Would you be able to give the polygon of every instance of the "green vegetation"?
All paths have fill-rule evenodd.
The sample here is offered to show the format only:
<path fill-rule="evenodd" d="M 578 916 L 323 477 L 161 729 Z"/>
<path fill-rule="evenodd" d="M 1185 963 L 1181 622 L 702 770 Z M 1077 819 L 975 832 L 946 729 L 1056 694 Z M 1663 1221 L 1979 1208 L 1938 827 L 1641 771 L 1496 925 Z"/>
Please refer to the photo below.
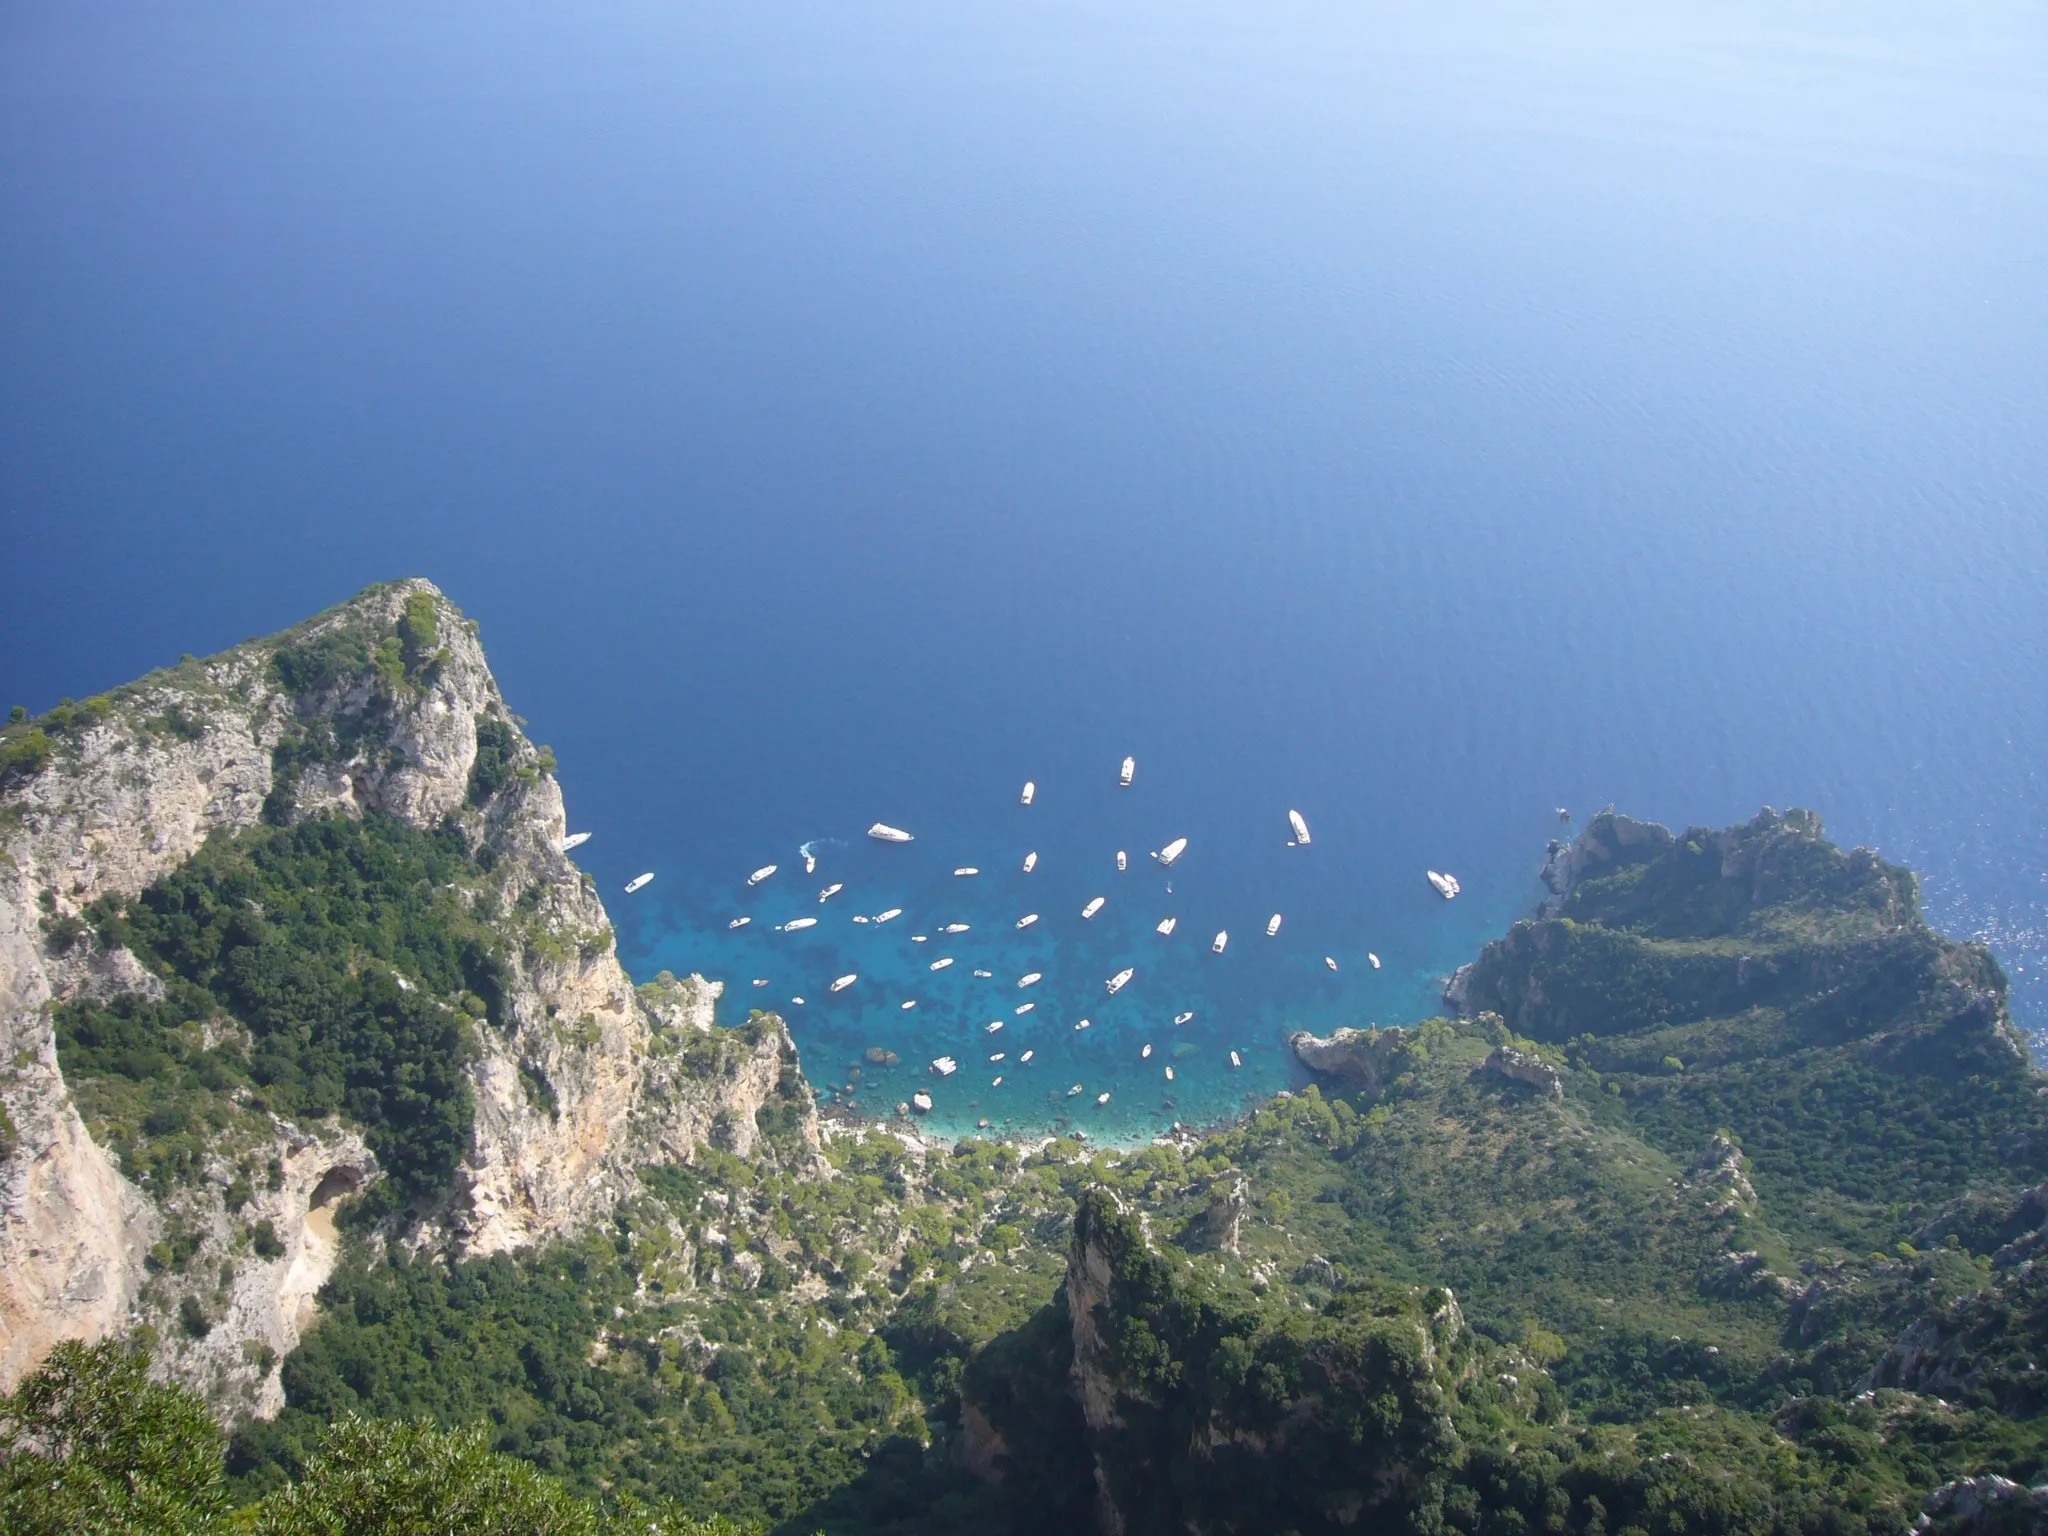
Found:
<path fill-rule="evenodd" d="M 300 1479 L 239 1512 L 231 1512 L 225 1490 L 222 1438 L 204 1404 L 188 1392 L 147 1380 L 148 1355 L 111 1340 L 94 1347 L 65 1343 L 13 1395 L 0 1399 L 0 1526 L 14 1536 L 191 1536 L 242 1530 L 260 1536 L 704 1536 L 748 1536 L 747 1528 L 721 1518 L 696 1521 L 667 1506 L 580 1499 L 524 1462 L 491 1452 L 478 1432 L 443 1432 L 425 1424 L 340 1420 L 327 1431 Z"/>
<path fill-rule="evenodd" d="M 499 938 L 463 898 L 486 880 L 458 833 L 424 833 L 374 814 L 359 820 L 332 818 L 213 839 L 188 864 L 126 903 L 98 902 L 87 916 L 101 943 L 129 946 L 165 984 L 160 1001 L 129 993 L 105 1003 L 68 1002 L 56 1012 L 60 1060 L 96 1136 L 119 1153 L 131 1176 L 159 1190 L 199 1174 L 209 1141 L 267 1111 L 302 1120 L 341 1114 L 362 1127 L 400 1199 L 440 1190 L 468 1141 L 472 1107 L 464 1066 L 475 1048 L 473 1032 L 500 993 Z"/>

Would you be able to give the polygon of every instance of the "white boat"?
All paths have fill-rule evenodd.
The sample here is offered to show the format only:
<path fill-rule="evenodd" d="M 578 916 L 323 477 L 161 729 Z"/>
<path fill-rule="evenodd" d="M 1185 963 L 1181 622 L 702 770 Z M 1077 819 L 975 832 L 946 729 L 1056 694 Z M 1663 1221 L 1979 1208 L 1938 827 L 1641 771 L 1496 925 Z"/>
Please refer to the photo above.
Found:
<path fill-rule="evenodd" d="M 957 922 L 945 925 L 939 931 L 946 934 L 955 934 L 967 932 L 971 929 L 969 924 Z"/>
<path fill-rule="evenodd" d="M 998 1063 L 1003 1062 L 1006 1058 L 1006 1052 L 996 1052 L 989 1055 L 988 1060 L 992 1063 Z"/>
<path fill-rule="evenodd" d="M 1266 936 L 1270 938 L 1276 936 L 1282 925 L 1282 914 L 1276 913 L 1270 917 L 1265 930 Z"/>
<path fill-rule="evenodd" d="M 1129 787 L 1133 781 L 1135 770 L 1135 757 L 1127 755 L 1122 761 L 1120 768 L 1119 781 L 1121 787 Z"/>
<path fill-rule="evenodd" d="M 873 920 L 865 915 L 856 914 L 852 917 L 851 921 L 856 924 L 865 925 L 869 924 Z"/>
<path fill-rule="evenodd" d="M 1170 1082 L 1174 1080 L 1174 1070 L 1170 1065 L 1164 1068 L 1165 1079 Z"/>
<path fill-rule="evenodd" d="M 997 1019 L 989 1022 L 985 1027 L 985 1032 L 991 1034 L 999 1032 L 1004 1026 L 1004 1021 Z"/>
<path fill-rule="evenodd" d="M 953 871 L 954 877 L 969 877 L 976 876 L 981 872 L 977 867 L 967 866 L 957 868 Z"/>
<path fill-rule="evenodd" d="M 592 834 L 588 832 L 580 832 L 564 837 L 559 846 L 561 852 L 565 854 L 581 846 L 590 839 Z"/>
<path fill-rule="evenodd" d="M 650 872 L 645 872 L 629 880 L 624 888 L 626 894 L 632 894 L 642 889 L 654 880 L 654 874 Z"/>
<path fill-rule="evenodd" d="M 895 843 L 907 843 L 914 840 L 912 834 L 906 831 L 877 821 L 868 830 L 867 835 L 873 839 Z"/>
<path fill-rule="evenodd" d="M 750 916 L 741 916 L 729 922 L 728 927 L 733 930 L 741 928 L 750 924 L 752 920 Z"/>
<path fill-rule="evenodd" d="M 1013 1010 L 1014 1015 L 1020 1016 L 1031 1011 L 1035 1008 L 1035 1002 L 1027 1002 L 1020 1005 Z"/>
<path fill-rule="evenodd" d="M 972 973 L 975 977 L 983 979 L 992 979 L 993 975 L 992 971 L 977 968 Z"/>
<path fill-rule="evenodd" d="M 1141 1059 L 1149 1059 L 1152 1053 L 1153 1048 L 1151 1043 L 1147 1042 L 1141 1047 Z"/>
<path fill-rule="evenodd" d="M 806 875 L 814 874 L 817 862 L 815 855 L 810 852 L 807 845 L 798 849 L 804 862 L 804 867 Z"/>
<path fill-rule="evenodd" d="M 1131 980 L 1134 974 L 1134 968 L 1127 967 L 1108 980 L 1106 984 L 1107 990 L 1110 995 L 1115 995 Z"/>
<path fill-rule="evenodd" d="M 1229 1058 L 1233 1068 L 1241 1067 L 1242 1063 L 1238 1053 L 1234 1050 L 1229 1053 Z"/>
<path fill-rule="evenodd" d="M 1228 941 L 1228 931 L 1218 931 L 1212 943 L 1212 953 L 1220 955 L 1225 952 Z"/>
<path fill-rule="evenodd" d="M 1461 887 L 1454 876 L 1430 870 L 1426 872 L 1429 882 L 1444 899 L 1448 900 L 1458 896 Z"/>
<path fill-rule="evenodd" d="M 928 968 L 932 971 L 939 971 L 950 967 L 955 963 L 953 957 L 943 957 L 930 963 Z"/>
<path fill-rule="evenodd" d="M 1081 915 L 1084 919 L 1090 919 L 1099 912 L 1105 903 L 1105 898 L 1098 896 L 1089 901 L 1082 910 Z"/>
<path fill-rule="evenodd" d="M 843 883 L 833 883 L 825 888 L 820 892 L 818 900 L 821 904 L 844 889 Z"/>
<path fill-rule="evenodd" d="M 1084 1031 L 1092 1027 L 1092 1020 L 1087 1018 L 1083 1018 L 1076 1023 L 1073 1027 L 1076 1032 Z"/>
<path fill-rule="evenodd" d="M 1106 1091 L 1099 1094 L 1096 1099 L 1097 1106 L 1105 1105 L 1111 1100 L 1111 1094 Z"/>
<path fill-rule="evenodd" d="M 780 931 L 788 932 L 793 931 L 800 931 L 817 925 L 817 919 L 810 917 L 803 917 L 791 920 L 781 926 Z"/>
<path fill-rule="evenodd" d="M 1077 1083 L 1071 1086 L 1067 1092 L 1067 1097 L 1073 1097 L 1078 1096 L 1084 1092 L 1083 1085 Z"/>
<path fill-rule="evenodd" d="M 1170 867 L 1182 856 L 1188 844 L 1188 838 L 1181 837 L 1173 840 L 1151 855 L 1163 865 Z"/>
<path fill-rule="evenodd" d="M 916 943 L 923 943 L 928 942 L 928 935 L 916 934 L 918 935 L 911 935 L 911 942 Z"/>
<path fill-rule="evenodd" d="M 795 996 L 790 999 L 793 1006 L 805 1006 L 805 999 L 799 996 Z"/>
<path fill-rule="evenodd" d="M 912 999 L 903 1001 L 899 1006 L 901 1010 L 909 1010 L 914 1009 L 917 1005 L 917 1000 Z"/>
<path fill-rule="evenodd" d="M 932 1060 L 931 1069 L 943 1077 L 952 1075 L 957 1069 L 957 1062 L 949 1056 L 942 1056 Z"/>
<path fill-rule="evenodd" d="M 913 1108 L 921 1113 L 929 1113 L 933 1106 L 933 1101 L 928 1093 L 920 1091 L 913 1094 L 911 1101 Z"/>
<path fill-rule="evenodd" d="M 1035 798 L 1036 787 L 1034 781 L 1025 781 L 1020 797 L 1020 803 L 1024 806 L 1030 806 Z"/>
<path fill-rule="evenodd" d="M 1381 968 L 1381 962 L 1378 956 L 1374 953 L 1369 952 L 1367 957 L 1372 968 L 1377 969 Z"/>
<path fill-rule="evenodd" d="M 1192 1010 L 1177 1014 L 1171 1022 L 1176 1026 L 1181 1025 L 1189 1021 L 1195 1016 Z"/>
<path fill-rule="evenodd" d="M 755 978 L 751 984 L 757 988 L 762 988 L 771 984 L 770 979 L 764 978 Z"/>
<path fill-rule="evenodd" d="M 855 983 L 858 979 L 858 973 L 848 973 L 837 978 L 830 984 L 829 991 L 833 993 L 840 992 Z"/>
<path fill-rule="evenodd" d="M 902 908 L 892 908 L 878 914 L 873 918 L 873 922 L 879 924 L 886 923 L 902 915 Z"/>
<path fill-rule="evenodd" d="M 1020 918 L 1015 925 L 1020 930 L 1034 925 L 1039 919 L 1038 913 L 1030 913 Z"/>
<path fill-rule="evenodd" d="M 1022 872 L 1029 874 L 1035 870 L 1038 860 L 1038 855 L 1036 851 L 1030 851 L 1025 857 L 1022 867 Z"/>
<path fill-rule="evenodd" d="M 1020 1063 L 1029 1063 L 1033 1058 L 1035 1051 L 1031 1050 L 1026 1050 L 1020 1057 Z"/>
<path fill-rule="evenodd" d="M 1311 841 L 1310 831 L 1305 820 L 1297 810 L 1290 809 L 1287 814 L 1294 836 L 1294 842 L 1298 845 L 1307 846 Z"/>
<path fill-rule="evenodd" d="M 1020 989 L 1034 985 L 1042 979 L 1042 973 L 1033 972 L 1022 975 L 1017 984 Z"/>
<path fill-rule="evenodd" d="M 748 876 L 746 883 L 749 887 L 756 886 L 775 874 L 779 866 L 771 864 L 757 869 Z"/>
<path fill-rule="evenodd" d="M 1127 872 L 1128 864 L 1126 851 L 1119 849 L 1115 857 L 1116 867 L 1119 872 Z"/>
<path fill-rule="evenodd" d="M 1333 972 L 1337 971 L 1339 968 L 1334 958 L 1330 956 L 1325 956 L 1324 959 L 1327 968 Z"/>
<path fill-rule="evenodd" d="M 991 1083 L 991 1087 L 1000 1087 L 1003 1081 L 1003 1076 L 999 1074 L 992 1079 Z"/>
<path fill-rule="evenodd" d="M 1174 931 L 1177 925 L 1177 919 L 1169 916 L 1156 925 L 1156 932 L 1162 936 L 1170 936 Z"/>

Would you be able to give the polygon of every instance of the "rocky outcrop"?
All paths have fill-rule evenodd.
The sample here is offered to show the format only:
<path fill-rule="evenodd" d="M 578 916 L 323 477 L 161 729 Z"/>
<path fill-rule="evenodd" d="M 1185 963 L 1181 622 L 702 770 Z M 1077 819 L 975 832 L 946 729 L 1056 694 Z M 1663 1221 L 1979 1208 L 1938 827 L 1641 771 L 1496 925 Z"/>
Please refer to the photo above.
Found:
<path fill-rule="evenodd" d="M 189 859 L 209 836 L 306 816 L 380 811 L 422 829 L 453 824 L 490 857 L 506 939 L 498 1025 L 476 1032 L 473 1138 L 444 1206 L 403 1242 L 483 1255 L 558 1236 L 607 1215 L 648 1161 L 685 1158 L 706 1142 L 755 1154 L 763 1110 L 773 1108 L 787 1154 L 822 1170 L 815 1114 L 785 1028 L 769 1015 L 739 1033 L 711 1030 L 719 988 L 693 976 L 638 995 L 616 959 L 610 922 L 591 882 L 559 851 L 567 820 L 551 759 L 524 738 L 492 678 L 475 628 L 426 581 L 379 586 L 285 634 L 161 672 L 73 709 L 43 760 L 11 767 L 0 796 L 0 1101 L 13 1135 L 0 1137 L 0 1389 L 11 1385 L 61 1339 L 93 1339 L 141 1320 L 158 1324 L 167 1369 L 207 1391 L 226 1414 L 276 1408 L 275 1361 L 295 1343 L 337 1251 L 327 1206 L 379 1175 L 374 1158 L 348 1127 L 275 1124 L 274 1181 L 234 1213 L 225 1208 L 229 1164 L 159 1204 L 131 1184 L 87 1132 L 61 1074 L 52 1021 L 53 1003 L 158 985 L 127 951 L 53 940 L 100 897 L 130 898 Z M 184 1267 L 226 1283 L 151 1276 L 150 1252 L 169 1224 L 197 1258 Z M 273 1235 L 253 1257 L 240 1236 L 258 1221 Z"/>
<path fill-rule="evenodd" d="M 1493 1050 L 1482 1064 L 1481 1070 L 1533 1088 L 1544 1097 L 1558 1099 L 1563 1098 L 1563 1084 L 1561 1072 L 1532 1053 L 1511 1045 L 1501 1045 Z"/>
<path fill-rule="evenodd" d="M 1572 842 L 1551 841 L 1539 878 L 1551 895 L 1545 909 L 1560 910 L 1582 881 L 1612 873 L 1631 864 L 1647 862 L 1671 846 L 1674 836 L 1663 826 L 1617 814 L 1610 805 L 1596 815 Z"/>
<path fill-rule="evenodd" d="M 1990 1536 L 1994 1532 L 2001 1536 L 2048 1536 L 2048 1485 L 2030 1488 L 1998 1475 L 1990 1474 L 1955 1480 L 1937 1487 L 1923 1502 L 1922 1515 L 1915 1528 L 1945 1536 Z"/>
<path fill-rule="evenodd" d="M 1237 1254 L 1240 1250 L 1242 1222 L 1249 1206 L 1246 1183 L 1242 1175 L 1233 1170 L 1216 1178 L 1210 1186 L 1200 1234 L 1202 1245 L 1216 1251 Z"/>
<path fill-rule="evenodd" d="M 1363 1030 L 1345 1027 L 1325 1039 L 1304 1031 L 1289 1036 L 1289 1045 L 1298 1060 L 1310 1070 L 1378 1093 L 1398 1072 L 1399 1055 L 1411 1037 L 1411 1032 L 1396 1028 Z"/>
<path fill-rule="evenodd" d="M 1089 1437 L 1102 1437 L 1123 1424 L 1117 1401 L 1124 1385 L 1118 1381 L 1117 1357 L 1102 1333 L 1113 1303 L 1112 1286 L 1120 1248 L 1127 1238 L 1118 1231 L 1115 1219 L 1125 1215 L 1123 1203 L 1113 1192 L 1101 1191 L 1078 1210 L 1067 1266 L 1065 1292 L 1073 1341 L 1072 1390 Z M 1114 1497 L 1108 1468 L 1100 1454 L 1095 1455 L 1095 1525 L 1107 1536 L 1122 1536 L 1125 1522 Z"/>

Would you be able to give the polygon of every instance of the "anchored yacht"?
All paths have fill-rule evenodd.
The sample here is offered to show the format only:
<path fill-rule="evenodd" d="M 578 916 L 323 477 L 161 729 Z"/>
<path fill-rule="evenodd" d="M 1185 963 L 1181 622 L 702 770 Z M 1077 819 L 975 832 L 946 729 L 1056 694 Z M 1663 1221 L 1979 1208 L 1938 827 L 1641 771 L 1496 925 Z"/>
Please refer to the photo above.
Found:
<path fill-rule="evenodd" d="M 873 920 L 865 915 L 856 914 L 852 917 L 851 921 L 856 924 L 867 925 Z"/>
<path fill-rule="evenodd" d="M 1134 977 L 1134 968 L 1127 967 L 1108 980 L 1106 984 L 1108 993 L 1113 995 L 1120 991 Z"/>
<path fill-rule="evenodd" d="M 1241 1067 L 1242 1063 L 1238 1052 L 1233 1050 L 1229 1054 L 1230 1061 L 1233 1068 Z"/>
<path fill-rule="evenodd" d="M 1162 936 L 1170 936 L 1174 931 L 1177 925 L 1177 917 L 1168 917 L 1157 923 L 1155 931 Z"/>
<path fill-rule="evenodd" d="M 1020 1057 L 1020 1063 L 1029 1063 L 1033 1058 L 1035 1051 L 1027 1050 Z"/>
<path fill-rule="evenodd" d="M 943 957 L 930 963 L 928 968 L 932 971 L 939 971 L 950 967 L 955 963 L 953 957 Z"/>
<path fill-rule="evenodd" d="M 1339 968 L 1334 958 L 1330 956 L 1325 956 L 1324 959 L 1327 968 L 1333 972 L 1337 971 Z"/>
<path fill-rule="evenodd" d="M 997 1019 L 989 1022 L 985 1027 L 985 1032 L 991 1034 L 998 1032 L 1004 1027 L 1004 1021 Z"/>
<path fill-rule="evenodd" d="M 632 894 L 642 889 L 654 879 L 654 874 L 650 872 L 645 872 L 631 879 L 624 888 L 626 894 Z"/>
<path fill-rule="evenodd" d="M 1027 973 L 1019 978 L 1017 985 L 1020 989 L 1034 985 L 1042 979 L 1042 973 L 1036 972 Z"/>
<path fill-rule="evenodd" d="M 1031 926 L 1039 920 L 1037 913 L 1030 913 L 1020 918 L 1015 925 L 1020 930 Z"/>
<path fill-rule="evenodd" d="M 757 869 L 748 876 L 746 883 L 749 887 L 756 886 L 775 874 L 779 866 L 771 864 Z"/>
<path fill-rule="evenodd" d="M 1170 1082 L 1174 1080 L 1174 1070 L 1170 1065 L 1164 1068 L 1165 1079 Z"/>
<path fill-rule="evenodd" d="M 1030 806 L 1035 798 L 1036 787 L 1034 781 L 1025 781 L 1020 797 L 1020 803 L 1024 806 Z"/>
<path fill-rule="evenodd" d="M 1274 913 L 1269 919 L 1265 931 L 1267 938 L 1276 936 L 1282 925 L 1282 914 Z"/>
<path fill-rule="evenodd" d="M 1111 1094 L 1106 1091 L 1099 1094 L 1096 1099 L 1097 1106 L 1105 1105 L 1111 1100 Z"/>
<path fill-rule="evenodd" d="M 735 930 L 741 928 L 750 924 L 752 920 L 750 916 L 741 916 L 730 921 L 728 925 L 729 929 Z"/>
<path fill-rule="evenodd" d="M 1133 781 L 1135 770 L 1135 757 L 1127 755 L 1122 761 L 1119 776 L 1120 787 L 1129 787 Z"/>
<path fill-rule="evenodd" d="M 1067 1092 L 1067 1097 L 1073 1097 L 1078 1096 L 1084 1092 L 1083 1085 L 1077 1083 L 1071 1086 Z"/>
<path fill-rule="evenodd" d="M 1212 952 L 1219 955 L 1225 952 L 1228 941 L 1228 935 L 1227 930 L 1217 932 L 1212 943 Z"/>
<path fill-rule="evenodd" d="M 970 924 L 955 922 L 943 926 L 939 931 L 946 934 L 956 934 L 969 931 Z"/>
<path fill-rule="evenodd" d="M 1377 969 L 1381 968 L 1381 962 L 1376 953 L 1368 952 L 1368 959 L 1372 968 Z"/>
<path fill-rule="evenodd" d="M 1013 1015 L 1020 1016 L 1035 1009 L 1035 1002 L 1027 1002 L 1020 1005 L 1013 1010 Z"/>
<path fill-rule="evenodd" d="M 1141 1049 L 1141 1059 L 1149 1059 L 1152 1053 L 1153 1048 L 1151 1042 L 1146 1042 Z"/>
<path fill-rule="evenodd" d="M 942 1056 L 933 1060 L 931 1064 L 931 1069 L 943 1077 L 952 1075 L 957 1069 L 957 1062 L 949 1056 Z"/>
<path fill-rule="evenodd" d="M 917 999 L 904 1000 L 899 1006 L 901 1010 L 909 1010 L 914 1009 L 917 1005 Z"/>
<path fill-rule="evenodd" d="M 780 931 L 788 932 L 804 930 L 816 925 L 817 919 L 810 917 L 804 917 L 791 920 L 782 925 Z"/>
<path fill-rule="evenodd" d="M 1305 820 L 1297 810 L 1290 809 L 1287 814 L 1294 836 L 1294 840 L 1297 845 L 1305 846 L 1312 842 L 1308 826 Z"/>
<path fill-rule="evenodd" d="M 1444 899 L 1448 900 L 1458 896 L 1461 888 L 1455 877 L 1445 873 L 1430 870 L 1425 872 L 1430 883 Z"/>
<path fill-rule="evenodd" d="M 955 868 L 953 874 L 957 877 L 968 877 L 977 876 L 980 872 L 979 867 L 967 866 Z"/>
<path fill-rule="evenodd" d="M 873 918 L 873 922 L 879 924 L 886 923 L 902 915 L 902 908 L 892 908 L 878 914 Z"/>
<path fill-rule="evenodd" d="M 972 973 L 975 977 L 983 979 L 992 979 L 994 973 L 989 970 L 976 968 Z"/>
<path fill-rule="evenodd" d="M 1158 862 L 1167 867 L 1171 867 L 1185 851 L 1189 841 L 1185 836 L 1173 840 L 1152 855 Z"/>
<path fill-rule="evenodd" d="M 764 978 L 757 978 L 752 980 L 752 985 L 757 988 L 761 988 L 766 987 L 771 984 L 770 979 Z"/>
<path fill-rule="evenodd" d="M 1022 867 L 1022 872 L 1029 874 L 1035 870 L 1038 860 L 1038 855 L 1037 851 L 1030 851 L 1025 857 Z"/>
<path fill-rule="evenodd" d="M 868 829 L 867 836 L 877 840 L 896 843 L 907 843 L 914 840 L 913 835 L 906 831 L 877 821 Z"/>
<path fill-rule="evenodd" d="M 592 834 L 588 832 L 581 832 L 565 836 L 559 845 L 561 852 L 567 853 L 582 845 L 589 840 Z"/>
<path fill-rule="evenodd" d="M 1176 1027 L 1189 1021 L 1195 1016 L 1192 1010 L 1181 1012 L 1173 1018 L 1172 1022 Z"/>
<path fill-rule="evenodd" d="M 1083 919 L 1090 919 L 1099 912 L 1105 903 L 1105 898 L 1098 896 L 1089 901 L 1082 910 L 1081 915 Z"/>
<path fill-rule="evenodd" d="M 838 993 L 858 981 L 858 973 L 848 973 L 837 978 L 829 985 L 829 992 Z"/>
<path fill-rule="evenodd" d="M 829 885 L 820 892 L 818 900 L 822 903 L 838 893 L 844 889 L 843 883 L 834 883 Z"/>
<path fill-rule="evenodd" d="M 1082 1018 L 1073 1027 L 1076 1032 L 1084 1031 L 1092 1027 L 1092 1020 L 1087 1018 Z"/>

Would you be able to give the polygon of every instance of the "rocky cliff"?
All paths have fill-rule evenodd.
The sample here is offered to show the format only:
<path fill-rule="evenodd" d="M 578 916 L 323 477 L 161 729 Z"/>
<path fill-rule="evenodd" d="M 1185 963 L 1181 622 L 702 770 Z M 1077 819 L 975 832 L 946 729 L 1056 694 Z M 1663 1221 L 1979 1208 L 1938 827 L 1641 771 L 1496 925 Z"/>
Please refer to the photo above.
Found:
<path fill-rule="evenodd" d="M 255 1142 L 208 1152 L 203 1169 L 174 1189 L 145 1191 L 89 1132 L 65 1077 L 54 1018 L 68 1003 L 162 994 L 162 979 L 91 923 L 182 867 L 209 841 L 319 818 L 378 816 L 459 835 L 490 881 L 465 897 L 494 937 L 488 1027 L 472 1028 L 462 999 L 444 1005 L 472 1045 L 464 1067 L 474 1108 L 467 1145 L 443 1198 L 399 1213 L 380 1236 L 419 1249 L 486 1255 L 568 1232 L 611 1211 L 647 1161 L 683 1159 L 707 1140 L 750 1154 L 759 1110 L 776 1100 L 797 1120 L 801 1158 L 821 1169 L 814 1118 L 786 1030 L 766 1015 L 740 1036 L 711 1029 L 718 988 L 695 977 L 637 993 L 616 959 L 610 922 L 592 884 L 561 851 L 566 817 L 551 755 L 527 741 L 492 678 L 475 628 L 426 581 L 377 587 L 287 633 L 171 669 L 8 730 L 0 763 L 0 1292 L 0 1388 L 9 1385 L 62 1338 L 92 1339 L 142 1322 L 157 1330 L 168 1369 L 206 1389 L 224 1414 L 276 1410 L 276 1361 L 295 1345 L 335 1259 L 334 1202 L 379 1181 L 378 1159 L 344 1115 L 301 1124 L 271 1112 Z"/>

